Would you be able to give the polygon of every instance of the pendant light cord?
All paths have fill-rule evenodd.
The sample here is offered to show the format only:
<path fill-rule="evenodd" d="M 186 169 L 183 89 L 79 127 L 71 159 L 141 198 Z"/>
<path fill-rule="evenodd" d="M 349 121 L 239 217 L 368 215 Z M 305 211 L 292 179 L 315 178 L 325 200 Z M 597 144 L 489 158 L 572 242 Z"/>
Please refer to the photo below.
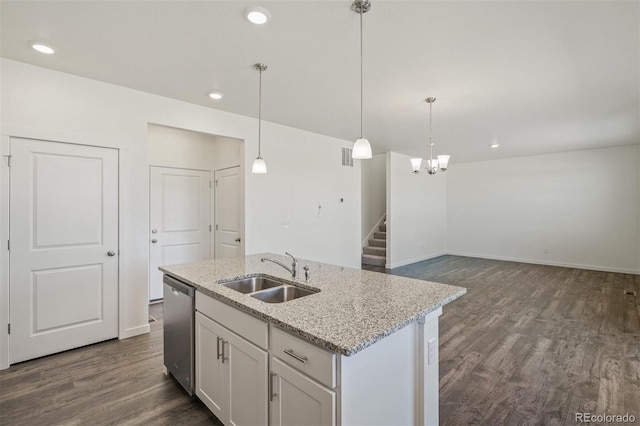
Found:
<path fill-rule="evenodd" d="M 359 14 L 360 16 L 360 80 L 361 98 L 360 103 L 361 110 L 360 125 L 361 123 L 360 130 L 360 138 L 363 138 L 363 78 L 363 11 L 364 5 L 361 5 Z"/>
<path fill-rule="evenodd" d="M 432 106 L 433 102 L 430 102 L 429 105 L 429 145 L 430 149 L 429 158 L 429 168 L 432 168 L 432 163 L 433 157 L 432 150 L 433 146 L 432 137 Z"/>
<path fill-rule="evenodd" d="M 258 158 L 261 158 L 261 107 L 262 87 L 262 69 L 259 69 L 259 151 Z"/>

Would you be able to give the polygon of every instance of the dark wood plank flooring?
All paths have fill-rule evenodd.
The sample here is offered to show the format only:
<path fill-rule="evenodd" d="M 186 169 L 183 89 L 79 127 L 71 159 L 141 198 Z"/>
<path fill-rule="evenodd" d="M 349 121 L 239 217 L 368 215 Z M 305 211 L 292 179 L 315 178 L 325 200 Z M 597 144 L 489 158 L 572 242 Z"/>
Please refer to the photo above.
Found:
<path fill-rule="evenodd" d="M 468 294 L 446 306 L 440 322 L 440 419 L 442 425 L 574 424 L 574 412 L 620 414 L 631 413 L 640 421 L 640 303 L 637 296 L 625 295 L 625 290 L 640 292 L 639 276 L 450 256 L 445 256 L 385 272 L 468 287 Z M 0 425 L 202 425 L 219 424 L 202 403 L 190 398 L 171 380 L 162 374 L 162 305 L 152 305 L 150 313 L 158 320 L 151 323 L 151 333 L 122 341 L 114 340 L 14 365 L 0 373 Z"/>
<path fill-rule="evenodd" d="M 593 414 L 632 414 L 640 424 L 640 297 L 624 294 L 630 290 L 640 295 L 640 277 L 636 275 L 603 272 L 452 256 L 441 257 L 395 269 L 389 273 L 431 281 L 468 287 L 468 293 L 445 307 L 440 324 L 440 424 L 445 425 L 518 425 L 523 424 L 566 425 L 575 424 L 575 413 L 589 412 Z"/>

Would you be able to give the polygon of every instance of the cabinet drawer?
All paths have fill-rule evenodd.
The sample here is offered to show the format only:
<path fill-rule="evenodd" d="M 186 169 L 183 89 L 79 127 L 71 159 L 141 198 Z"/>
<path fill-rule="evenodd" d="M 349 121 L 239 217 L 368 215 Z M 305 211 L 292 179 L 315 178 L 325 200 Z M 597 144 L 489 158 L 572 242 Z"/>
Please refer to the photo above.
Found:
<path fill-rule="evenodd" d="M 336 355 L 292 335 L 276 327 L 272 327 L 271 332 L 271 342 L 272 354 L 282 360 L 289 365 L 303 372 L 309 376 L 331 388 L 335 388 L 336 384 Z"/>
<path fill-rule="evenodd" d="M 268 324 L 264 321 L 252 316 L 202 293 L 198 291 L 196 294 L 196 310 L 219 323 L 228 329 L 243 337 L 258 346 L 264 349 L 268 349 Z"/>

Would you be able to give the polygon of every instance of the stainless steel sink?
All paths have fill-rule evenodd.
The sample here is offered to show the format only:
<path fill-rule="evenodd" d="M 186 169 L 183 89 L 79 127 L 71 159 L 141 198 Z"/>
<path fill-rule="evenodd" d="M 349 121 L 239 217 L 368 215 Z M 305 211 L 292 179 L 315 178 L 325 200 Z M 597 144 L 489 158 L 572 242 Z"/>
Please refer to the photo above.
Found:
<path fill-rule="evenodd" d="M 253 293 L 258 291 L 275 287 L 281 286 L 284 284 L 281 282 L 275 281 L 265 277 L 252 277 L 244 279 L 226 282 L 219 284 L 221 285 L 239 292 L 244 294 Z"/>
<path fill-rule="evenodd" d="M 284 285 L 282 286 L 265 290 L 249 295 L 266 303 L 281 303 L 287 301 L 314 294 L 315 292 L 289 285 Z"/>

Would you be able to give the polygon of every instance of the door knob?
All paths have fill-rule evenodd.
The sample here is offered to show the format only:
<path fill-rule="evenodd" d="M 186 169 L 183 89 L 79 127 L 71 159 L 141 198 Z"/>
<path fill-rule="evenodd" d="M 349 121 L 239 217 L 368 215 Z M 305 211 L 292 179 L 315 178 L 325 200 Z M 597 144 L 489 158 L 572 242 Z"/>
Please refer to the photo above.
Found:
<path fill-rule="evenodd" d="M 110 257 L 112 257 L 116 255 L 116 252 L 112 250 L 111 250 L 107 252 L 107 255 Z"/>
<path fill-rule="evenodd" d="M 235 241 L 237 242 L 241 242 L 241 238 L 236 238 Z"/>
<path fill-rule="evenodd" d="M 157 229 L 152 229 L 151 232 L 152 234 L 156 234 L 157 233 Z"/>
<path fill-rule="evenodd" d="M 153 238 L 155 239 L 153 239 L 150 241 L 154 244 L 157 243 L 157 239 Z"/>

